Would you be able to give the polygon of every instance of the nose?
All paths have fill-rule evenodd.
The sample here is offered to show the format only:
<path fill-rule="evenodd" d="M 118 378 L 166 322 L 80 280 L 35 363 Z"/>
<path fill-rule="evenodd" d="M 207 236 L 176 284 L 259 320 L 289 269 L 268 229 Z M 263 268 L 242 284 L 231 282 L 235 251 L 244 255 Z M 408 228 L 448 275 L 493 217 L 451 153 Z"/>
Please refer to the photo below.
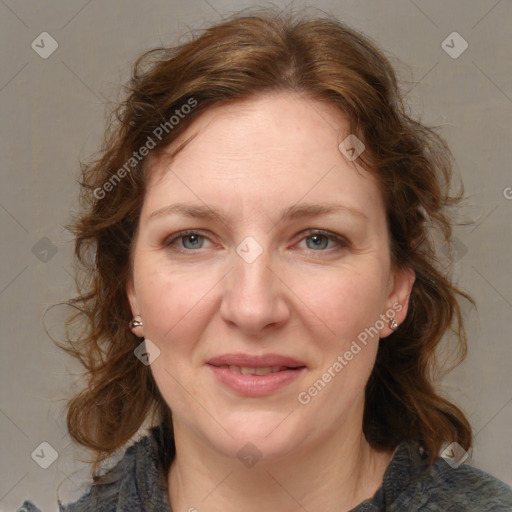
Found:
<path fill-rule="evenodd" d="M 233 267 L 226 277 L 224 290 L 220 313 L 224 320 L 249 335 L 259 335 L 267 328 L 283 325 L 290 318 L 290 309 L 287 297 L 287 288 L 282 278 L 280 279 L 277 272 L 272 264 L 272 258 L 264 251 L 256 260 L 249 263 L 237 254 L 233 254 Z"/>

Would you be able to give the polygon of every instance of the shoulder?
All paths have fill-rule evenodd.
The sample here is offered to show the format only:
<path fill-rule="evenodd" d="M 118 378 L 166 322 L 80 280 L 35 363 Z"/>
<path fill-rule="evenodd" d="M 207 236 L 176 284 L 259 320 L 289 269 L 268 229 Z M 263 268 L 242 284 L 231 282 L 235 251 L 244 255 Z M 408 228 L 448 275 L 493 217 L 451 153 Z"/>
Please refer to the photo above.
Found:
<path fill-rule="evenodd" d="M 433 464 L 429 466 L 423 443 L 411 440 L 403 442 L 396 448 L 394 456 L 384 476 L 381 492 L 377 500 L 387 512 L 401 512 L 406 509 L 424 512 L 512 512 L 512 488 L 488 473 L 466 464 L 458 465 L 450 464 L 443 457 L 438 457 Z"/>
<path fill-rule="evenodd" d="M 166 483 L 160 468 L 159 459 L 161 448 L 158 439 L 158 427 L 155 427 L 144 437 L 128 447 L 120 461 L 111 469 L 94 481 L 77 501 L 63 506 L 59 499 L 59 512 L 114 512 L 120 510 L 132 511 L 143 510 L 147 512 L 170 512 L 167 495 Z M 34 504 L 27 500 L 19 507 L 18 512 L 42 512 Z"/>
<path fill-rule="evenodd" d="M 95 510 L 99 512 L 107 512 L 116 510 L 119 495 L 122 489 L 130 486 L 130 482 L 135 468 L 137 454 L 140 452 L 139 447 L 146 443 L 144 438 L 128 448 L 125 452 L 121 460 L 115 466 L 106 473 L 95 480 L 84 495 L 78 500 L 67 505 L 62 505 L 59 501 L 60 512 L 87 512 Z"/>
<path fill-rule="evenodd" d="M 477 468 L 464 464 L 454 468 L 443 459 L 439 458 L 430 469 L 429 476 L 423 483 L 421 491 L 421 500 L 426 510 L 449 512 L 512 512 L 512 488 L 493 476 Z"/>
<path fill-rule="evenodd" d="M 67 505 L 63 505 L 59 502 L 60 512 L 113 512 L 117 510 L 146 510 L 146 505 L 157 496 L 161 495 L 161 490 L 156 488 L 161 484 L 158 479 L 158 468 L 156 462 L 155 446 L 151 433 L 130 446 L 125 452 L 121 460 L 109 471 L 95 480 L 88 490 L 79 500 Z"/>

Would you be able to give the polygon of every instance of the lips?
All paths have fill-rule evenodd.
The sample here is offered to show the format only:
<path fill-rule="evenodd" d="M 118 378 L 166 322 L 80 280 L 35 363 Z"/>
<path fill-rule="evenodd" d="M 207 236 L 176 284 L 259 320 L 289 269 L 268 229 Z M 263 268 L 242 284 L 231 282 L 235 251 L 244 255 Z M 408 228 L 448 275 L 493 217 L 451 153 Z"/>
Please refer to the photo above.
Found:
<path fill-rule="evenodd" d="M 275 354 L 258 355 L 242 354 L 225 354 L 208 360 L 208 364 L 218 367 L 234 367 L 233 370 L 246 368 L 247 369 L 265 369 L 270 368 L 272 372 L 284 369 L 296 369 L 306 367 L 305 363 L 297 359 L 286 356 Z"/>
<path fill-rule="evenodd" d="M 304 362 L 294 358 L 276 354 L 257 355 L 241 354 L 226 354 L 209 360 L 206 366 L 211 369 L 213 376 L 223 385 L 241 396 L 262 397 L 277 392 L 300 379 L 306 370 Z"/>
<path fill-rule="evenodd" d="M 233 372 L 239 373 L 245 375 L 265 375 L 282 371 L 290 370 L 293 369 L 286 366 L 259 367 L 241 367 L 232 365 L 228 366 L 226 365 L 222 365 L 217 368 L 224 368 L 228 369 Z"/>

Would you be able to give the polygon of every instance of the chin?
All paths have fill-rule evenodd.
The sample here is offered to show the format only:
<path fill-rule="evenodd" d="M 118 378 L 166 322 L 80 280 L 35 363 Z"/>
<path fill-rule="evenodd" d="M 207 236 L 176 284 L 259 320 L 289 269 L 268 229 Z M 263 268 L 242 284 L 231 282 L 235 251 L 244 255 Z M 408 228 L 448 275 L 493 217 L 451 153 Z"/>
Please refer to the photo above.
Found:
<path fill-rule="evenodd" d="M 242 413 L 239 418 L 226 416 L 222 424 L 229 434 L 222 429 L 215 429 L 220 434 L 214 438 L 208 435 L 205 436 L 212 445 L 226 457 L 239 459 L 243 463 L 250 460 L 260 462 L 276 462 L 283 458 L 301 442 L 302 438 L 294 428 L 294 424 L 290 417 L 282 421 L 286 416 L 279 412 L 264 411 L 258 414 L 255 410 L 252 414 Z M 246 465 L 250 467 L 249 461 Z"/>

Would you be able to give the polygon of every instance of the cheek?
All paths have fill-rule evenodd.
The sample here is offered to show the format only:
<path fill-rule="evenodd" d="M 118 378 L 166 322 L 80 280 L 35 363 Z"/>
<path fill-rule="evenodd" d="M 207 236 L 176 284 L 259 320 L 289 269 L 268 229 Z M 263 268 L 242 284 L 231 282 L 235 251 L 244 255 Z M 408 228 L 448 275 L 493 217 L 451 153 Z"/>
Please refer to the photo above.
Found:
<path fill-rule="evenodd" d="M 206 328 L 209 316 L 215 308 L 213 293 L 208 293 L 217 281 L 210 276 L 195 272 L 175 272 L 166 267 L 147 264 L 146 268 L 141 269 L 139 286 L 137 292 L 141 304 L 145 337 L 150 339 L 159 347 L 160 355 L 152 364 L 150 368 L 156 383 L 166 403 L 180 416 L 186 417 L 190 408 L 191 396 L 200 396 L 195 382 L 195 370 L 189 367 L 196 364 L 194 356 L 198 341 Z"/>
<path fill-rule="evenodd" d="M 315 275 L 314 277 L 298 280 L 294 288 L 297 294 L 304 302 L 311 312 L 311 316 L 321 320 L 323 328 L 327 334 L 328 346 L 332 345 L 332 340 L 336 339 L 338 348 L 355 339 L 360 332 L 366 328 L 375 324 L 385 299 L 385 286 L 383 278 L 377 267 L 368 266 L 364 271 L 349 268 L 337 269 L 336 272 Z"/>
<path fill-rule="evenodd" d="M 299 292 L 308 297 L 304 301 L 315 314 L 309 313 L 312 327 L 309 334 L 316 345 L 320 355 L 310 377 L 302 391 L 301 400 L 309 400 L 305 410 L 313 416 L 324 419 L 322 428 L 327 433 L 334 433 L 338 427 L 341 416 L 354 408 L 360 401 L 373 368 L 379 344 L 379 335 L 368 334 L 378 318 L 381 311 L 385 292 L 382 274 L 368 266 L 366 272 L 357 272 L 352 269 L 316 281 L 315 293 L 305 282 Z"/>
<path fill-rule="evenodd" d="M 223 274 L 209 269 L 192 271 L 173 269 L 168 265 L 155 265 L 155 261 L 139 262 L 140 278 L 137 293 L 144 322 L 144 335 L 156 344 L 160 351 L 160 355 L 151 365 L 151 370 L 158 387 L 168 405 L 174 410 L 181 411 L 184 415 L 190 406 L 190 396 L 198 396 L 199 389 L 196 384 L 196 371 L 200 371 L 204 354 L 198 347 L 211 320 L 220 306 L 217 286 Z"/>
<path fill-rule="evenodd" d="M 204 273 L 187 271 L 181 272 L 172 269 L 168 264 L 162 265 L 141 261 L 139 266 L 140 276 L 138 284 L 137 293 L 142 315 L 148 330 L 147 335 L 152 335 L 165 343 L 167 339 L 166 332 L 171 336 L 179 328 L 183 321 L 191 316 L 197 311 L 203 309 L 208 303 L 208 291 L 212 289 L 217 279 L 210 273 Z"/>

